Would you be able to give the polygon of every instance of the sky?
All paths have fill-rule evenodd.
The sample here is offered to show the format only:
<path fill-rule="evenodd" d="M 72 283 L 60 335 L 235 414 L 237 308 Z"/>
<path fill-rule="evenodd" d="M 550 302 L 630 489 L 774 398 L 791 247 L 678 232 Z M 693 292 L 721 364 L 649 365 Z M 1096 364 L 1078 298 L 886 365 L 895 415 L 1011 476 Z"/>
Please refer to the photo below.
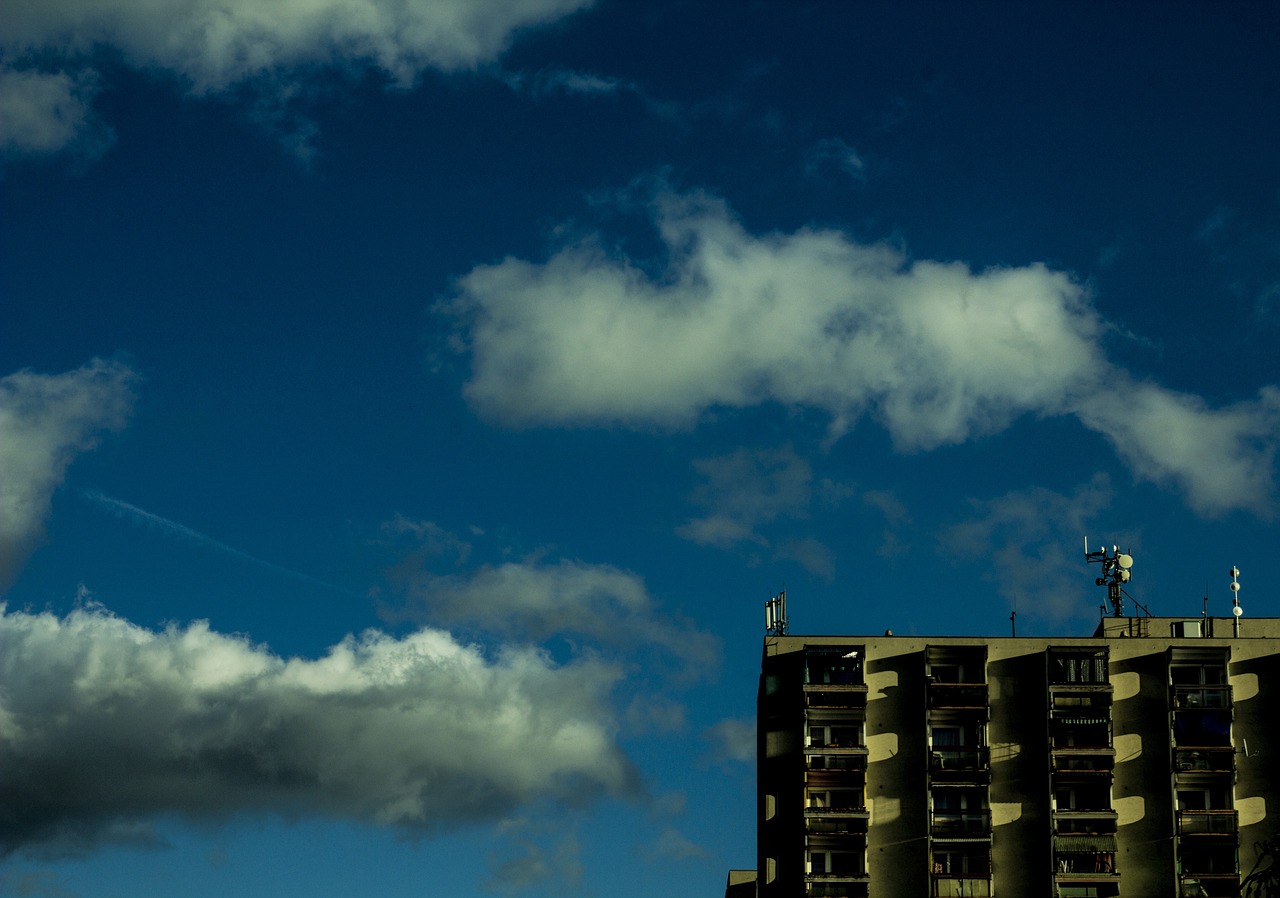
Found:
<path fill-rule="evenodd" d="M 1243 619 L 1280 615 L 1276 453 L 1280 438 L 1280 8 L 1273 3 L 702 2 L 591 0 L 8 0 L 0 20 L 0 593 L 0 892 L 22 896 L 700 896 L 720 894 L 728 869 L 754 867 L 754 705 L 766 599 L 786 590 L 791 633 L 1087 636 L 1106 597 L 1081 541 L 1133 553 L 1127 608 L 1167 615 L 1230 614 L 1229 569 L 1238 565 Z"/>

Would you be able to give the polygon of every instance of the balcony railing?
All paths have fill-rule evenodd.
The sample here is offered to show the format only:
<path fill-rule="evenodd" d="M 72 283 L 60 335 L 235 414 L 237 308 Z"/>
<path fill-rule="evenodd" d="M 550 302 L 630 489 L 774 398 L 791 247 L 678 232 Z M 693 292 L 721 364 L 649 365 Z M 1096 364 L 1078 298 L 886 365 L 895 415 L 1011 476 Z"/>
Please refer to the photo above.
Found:
<path fill-rule="evenodd" d="M 1239 895 L 1239 875 L 1234 873 L 1222 874 L 1196 873 L 1185 873 L 1180 876 L 1179 887 L 1179 898 L 1226 898 Z"/>
<path fill-rule="evenodd" d="M 869 881 L 869 874 L 865 871 L 860 872 L 849 871 L 834 873 L 805 873 L 805 884 L 861 883 Z"/>
<path fill-rule="evenodd" d="M 1206 810 L 1181 810 L 1177 811 L 1178 836 L 1196 835 L 1235 835 L 1238 831 L 1238 813 L 1233 809 L 1210 809 Z"/>
<path fill-rule="evenodd" d="M 1064 834 L 1101 834 L 1114 833 L 1117 829 L 1118 813 L 1113 808 L 1097 808 L 1089 809 L 1077 808 L 1075 809 L 1057 809 L 1053 811 L 1055 833 Z"/>
<path fill-rule="evenodd" d="M 938 898 L 987 898 L 991 895 L 991 874 L 985 873 L 968 875 L 951 873 L 943 874 L 934 873 L 933 878 L 933 886 L 932 895 Z"/>
<path fill-rule="evenodd" d="M 1111 774 L 1115 765 L 1115 750 L 1108 747 L 1084 746 L 1060 746 L 1054 745 L 1051 754 L 1051 770 L 1055 773 L 1067 774 L 1096 775 Z"/>
<path fill-rule="evenodd" d="M 813 771 L 865 771 L 868 763 L 868 749 L 864 746 L 848 748 L 805 747 L 806 769 Z"/>
<path fill-rule="evenodd" d="M 952 812 L 948 811 L 933 811 L 931 819 L 931 832 L 935 837 L 949 838 L 981 838 L 989 836 L 991 832 L 991 823 L 990 810 L 985 810 Z"/>
<path fill-rule="evenodd" d="M 865 708 L 867 699 L 868 688 L 865 683 L 805 683 L 803 687 L 807 706 L 813 708 Z"/>

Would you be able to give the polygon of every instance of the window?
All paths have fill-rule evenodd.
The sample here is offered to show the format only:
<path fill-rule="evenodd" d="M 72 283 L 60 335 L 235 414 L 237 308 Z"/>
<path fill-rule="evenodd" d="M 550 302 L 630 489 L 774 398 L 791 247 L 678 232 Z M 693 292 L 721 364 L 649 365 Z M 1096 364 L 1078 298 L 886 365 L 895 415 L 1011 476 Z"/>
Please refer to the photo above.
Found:
<path fill-rule="evenodd" d="M 1221 665 L 1215 664 L 1208 665 L 1171 665 L 1170 670 L 1170 682 L 1175 685 L 1225 685 L 1227 681 L 1225 669 Z"/>
<path fill-rule="evenodd" d="M 931 728 L 931 743 L 934 748 L 949 747 L 959 747 L 962 743 L 961 728 L 953 726 L 936 726 Z"/>

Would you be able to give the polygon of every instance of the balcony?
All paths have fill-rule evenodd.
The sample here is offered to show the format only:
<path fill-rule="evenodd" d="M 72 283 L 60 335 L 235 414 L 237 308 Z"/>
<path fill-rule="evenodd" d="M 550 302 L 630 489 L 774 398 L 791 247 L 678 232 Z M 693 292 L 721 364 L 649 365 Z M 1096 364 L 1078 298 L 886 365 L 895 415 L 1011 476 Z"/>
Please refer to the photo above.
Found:
<path fill-rule="evenodd" d="M 1105 650 L 1051 649 L 1048 654 L 1047 668 L 1050 693 L 1057 694 L 1112 692 L 1108 669 L 1108 655 Z"/>
<path fill-rule="evenodd" d="M 1232 688 L 1228 685 L 1173 685 L 1171 689 L 1171 699 L 1174 709 L 1229 709 L 1232 705 Z"/>
<path fill-rule="evenodd" d="M 1175 755 L 1175 770 L 1180 774 L 1185 773 L 1189 774 L 1200 773 L 1229 774 L 1235 771 L 1235 748 L 1194 747 L 1178 746 Z"/>
<path fill-rule="evenodd" d="M 1077 834 L 1114 834 L 1117 828 L 1118 813 L 1113 808 L 1068 808 L 1053 810 L 1054 833 L 1062 835 Z"/>
<path fill-rule="evenodd" d="M 930 682 L 928 689 L 928 705 L 930 709 L 946 709 L 951 710 L 980 709 L 985 710 L 988 704 L 988 686 L 984 683 L 979 684 L 940 682 Z"/>
<path fill-rule="evenodd" d="M 1053 858 L 1055 876 L 1059 882 L 1076 882 L 1084 880 L 1097 880 L 1108 881 L 1119 878 L 1115 868 L 1116 837 L 1112 834 L 1055 835 L 1053 842 L 1054 854 Z"/>
<path fill-rule="evenodd" d="M 934 811 L 931 816 L 931 836 L 942 839 L 973 839 L 989 838 L 991 834 L 991 818 L 989 809 L 965 811 Z"/>
<path fill-rule="evenodd" d="M 1182 836 L 1235 836 L 1238 832 L 1238 813 L 1233 809 L 1203 809 L 1199 810 L 1177 810 L 1177 835 Z"/>
<path fill-rule="evenodd" d="M 1227 709 L 1178 709 L 1173 712 L 1173 735 L 1176 748 L 1202 748 L 1225 747 L 1231 745 L 1231 711 Z"/>
<path fill-rule="evenodd" d="M 854 750 L 834 751 L 824 748 L 806 749 L 805 754 L 806 766 L 809 771 L 866 771 L 868 759 L 867 751 L 864 746 L 860 751 Z"/>
<path fill-rule="evenodd" d="M 848 709 L 861 709 L 866 707 L 868 688 L 865 683 L 855 682 L 837 682 L 833 683 L 804 683 L 803 688 L 807 708 Z"/>
<path fill-rule="evenodd" d="M 870 817 L 868 809 L 864 807 L 806 807 L 804 812 L 806 831 L 813 834 L 863 834 L 867 832 Z"/>
<path fill-rule="evenodd" d="M 934 748 L 930 750 L 930 775 L 934 780 L 963 781 L 976 781 L 990 779 L 990 749 L 985 746 L 966 747 L 960 746 L 943 748 Z"/>
<path fill-rule="evenodd" d="M 1112 748 L 1104 747 L 1067 745 L 1069 746 L 1054 746 L 1051 753 L 1051 771 L 1067 778 L 1078 776 L 1088 777 L 1095 776 L 1110 776 L 1113 772 L 1115 764 L 1115 754 Z"/>

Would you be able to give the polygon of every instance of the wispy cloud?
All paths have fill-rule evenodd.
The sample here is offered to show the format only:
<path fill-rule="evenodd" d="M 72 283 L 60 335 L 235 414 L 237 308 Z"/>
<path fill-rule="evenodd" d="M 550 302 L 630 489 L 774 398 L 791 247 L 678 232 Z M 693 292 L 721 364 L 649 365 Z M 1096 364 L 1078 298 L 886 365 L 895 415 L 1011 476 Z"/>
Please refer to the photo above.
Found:
<path fill-rule="evenodd" d="M 537 96 L 553 94 L 600 96 L 629 92 L 638 93 L 636 86 L 620 79 L 595 73 L 555 68 L 530 73 L 522 71 L 509 73 L 503 79 L 512 89 L 529 93 Z"/>
<path fill-rule="evenodd" d="M 536 643 L 557 637 L 589 640 L 593 644 L 632 654 L 658 649 L 677 661 L 687 674 L 704 672 L 719 661 L 719 639 L 677 616 L 663 612 L 638 575 L 615 567 L 570 560 L 551 562 L 529 560 L 482 567 L 464 574 L 439 575 L 424 569 L 413 572 L 399 570 L 408 604 L 395 615 L 414 620 L 471 627 L 509 639 Z"/>
<path fill-rule="evenodd" d="M 696 460 L 693 467 L 706 479 L 693 494 L 693 503 L 708 509 L 708 514 L 691 520 L 678 529 L 679 535 L 694 542 L 722 547 L 745 541 L 767 544 L 767 540 L 757 532 L 757 528 L 782 516 L 797 517 L 806 515 L 812 496 L 812 469 L 789 445 L 778 449 L 739 449 L 727 455 Z"/>
<path fill-rule="evenodd" d="M 691 519 L 677 528 L 677 535 L 692 542 L 728 549 L 743 543 L 771 550 L 774 558 L 794 561 L 811 572 L 829 579 L 834 575 L 834 558 L 825 545 L 813 537 L 767 538 L 764 532 L 775 520 L 807 518 L 815 498 L 814 478 L 811 465 L 789 445 L 776 449 L 741 449 L 724 456 L 695 460 L 694 466 L 706 479 L 695 491 L 691 501 L 705 509 L 705 514 Z M 825 498 L 832 498 L 836 490 L 825 482 L 820 490 Z"/>
<path fill-rule="evenodd" d="M 975 517 L 944 530 L 940 541 L 944 550 L 956 555 L 989 559 L 990 568 L 984 575 L 996 585 L 997 592 L 1020 612 L 1056 621 L 1091 613 L 1094 607 L 1082 602 L 1080 553 L 1082 536 L 1100 531 L 1098 518 L 1111 502 L 1112 490 L 1108 477 L 1099 474 L 1067 495 L 1043 488 L 1015 491 L 990 500 L 973 501 Z M 1134 535 L 1109 531 L 1109 537 L 1120 541 Z"/>
<path fill-rule="evenodd" d="M 833 173 L 841 177 L 861 183 L 866 180 L 866 161 L 856 149 L 840 138 L 826 138 L 815 143 L 806 154 L 805 167 L 811 176 L 826 177 Z"/>
<path fill-rule="evenodd" d="M 132 369 L 121 363 L 96 359 L 77 370 L 51 376 L 25 370 L 0 378 L 0 591 L 6 589 L 43 536 L 43 525 L 50 512 L 52 495 L 64 479 L 68 467 L 78 455 L 95 447 L 103 433 L 122 429 L 131 410 L 138 377 Z"/>
<path fill-rule="evenodd" d="M 616 720 L 609 696 L 621 673 L 616 667 L 590 658 L 559 666 L 535 649 L 506 648 L 491 659 L 440 630 L 422 629 L 397 639 L 376 630 L 349 637 L 317 659 L 281 658 L 243 638 L 215 633 L 204 622 L 152 632 L 90 606 L 63 617 L 6 611 L 0 608 L 0 754 L 0 851 L 76 852 L 136 830 L 161 813 L 212 820 L 247 811 L 355 819 L 420 833 L 474 821 L 501 819 L 536 801 L 574 802 L 605 794 L 635 796 L 638 785 L 631 764 L 615 741 Z"/>
<path fill-rule="evenodd" d="M 75 150 L 83 158 L 92 159 L 106 150 L 114 140 L 114 136 L 92 111 L 92 100 L 98 89 L 98 77 L 92 69 L 82 69 L 73 73 L 56 71 L 19 70 L 0 65 L 0 151 L 8 155 L 36 155 Z"/>
<path fill-rule="evenodd" d="M 658 188 L 651 204 L 653 220 L 666 251 L 665 269 L 656 276 L 591 239 L 558 250 L 543 264 L 514 259 L 475 268 L 459 280 L 459 297 L 446 308 L 462 322 L 473 368 L 465 395 L 478 411 L 510 425 L 621 423 L 636 426 L 691 427 L 711 409 L 772 403 L 823 410 L 836 438 L 867 414 L 882 422 L 901 451 L 922 451 L 998 432 L 1022 415 L 1071 415 L 1109 440 L 1137 476 L 1181 490 L 1193 507 L 1208 515 L 1240 507 L 1267 514 L 1273 502 L 1275 452 L 1280 439 L 1280 389 L 1266 385 L 1254 399 L 1216 410 L 1197 397 L 1145 382 L 1106 360 L 1101 341 L 1107 330 L 1080 282 L 1040 264 L 974 271 L 962 263 L 911 260 L 892 246 L 860 244 L 839 231 L 803 229 L 790 234 L 750 235 L 718 198 Z"/>
<path fill-rule="evenodd" d="M 703 739 L 711 745 L 712 755 L 715 759 L 733 761 L 743 763 L 754 763 L 757 749 L 756 744 L 757 731 L 755 719 L 727 718 L 707 728 L 702 734 Z"/>

